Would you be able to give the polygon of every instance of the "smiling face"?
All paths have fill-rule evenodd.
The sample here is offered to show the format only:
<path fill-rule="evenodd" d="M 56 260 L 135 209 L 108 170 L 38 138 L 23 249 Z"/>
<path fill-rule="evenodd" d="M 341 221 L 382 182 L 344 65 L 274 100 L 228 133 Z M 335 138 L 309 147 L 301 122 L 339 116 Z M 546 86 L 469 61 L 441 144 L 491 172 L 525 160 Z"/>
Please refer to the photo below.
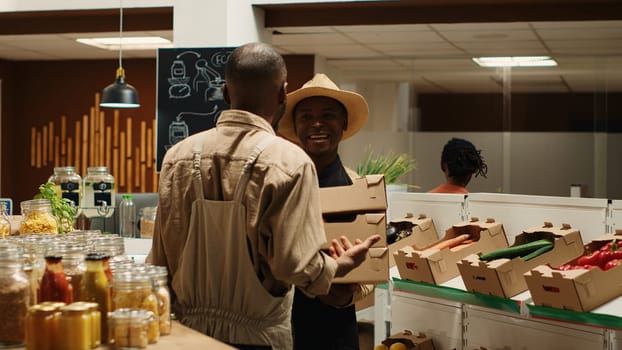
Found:
<path fill-rule="evenodd" d="M 337 155 L 338 145 L 347 126 L 347 120 L 346 111 L 342 104 L 336 100 L 328 97 L 320 96 L 313 96 L 305 99 L 299 102 L 295 108 L 293 113 L 294 119 L 294 126 L 302 147 L 316 163 L 317 167 L 318 158 L 323 158 L 328 161 L 334 159 Z"/>

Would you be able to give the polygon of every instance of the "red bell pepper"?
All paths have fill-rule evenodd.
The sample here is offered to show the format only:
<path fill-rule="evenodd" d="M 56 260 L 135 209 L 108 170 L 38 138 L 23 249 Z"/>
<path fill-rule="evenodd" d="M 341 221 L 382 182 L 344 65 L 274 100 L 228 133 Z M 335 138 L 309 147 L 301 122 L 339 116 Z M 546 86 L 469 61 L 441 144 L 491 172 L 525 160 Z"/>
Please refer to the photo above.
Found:
<path fill-rule="evenodd" d="M 622 265 L 622 260 L 618 259 L 612 259 L 605 264 L 604 269 L 606 271 L 620 265 Z"/>

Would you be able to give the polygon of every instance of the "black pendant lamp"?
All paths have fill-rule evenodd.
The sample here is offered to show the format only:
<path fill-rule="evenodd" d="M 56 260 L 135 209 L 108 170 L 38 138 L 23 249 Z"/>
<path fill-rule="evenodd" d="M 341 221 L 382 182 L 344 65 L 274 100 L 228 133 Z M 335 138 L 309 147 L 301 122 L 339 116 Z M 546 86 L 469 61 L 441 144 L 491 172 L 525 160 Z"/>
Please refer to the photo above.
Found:
<path fill-rule="evenodd" d="M 120 0 L 120 15 L 119 46 L 119 66 L 116 72 L 116 77 L 115 81 L 103 89 L 101 100 L 99 106 L 105 108 L 135 108 L 140 107 L 138 96 L 138 93 L 134 87 L 126 83 L 125 78 L 125 72 L 122 66 L 122 44 L 123 22 L 123 7 Z"/>

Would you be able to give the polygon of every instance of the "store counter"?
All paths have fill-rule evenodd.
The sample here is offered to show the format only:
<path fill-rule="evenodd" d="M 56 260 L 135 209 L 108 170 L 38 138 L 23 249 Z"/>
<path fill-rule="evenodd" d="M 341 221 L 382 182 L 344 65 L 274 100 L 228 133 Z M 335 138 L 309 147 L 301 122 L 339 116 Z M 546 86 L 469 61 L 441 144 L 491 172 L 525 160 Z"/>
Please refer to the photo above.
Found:
<path fill-rule="evenodd" d="M 162 336 L 156 344 L 151 344 L 147 346 L 146 350 L 183 350 L 196 349 L 225 350 L 233 350 L 237 348 L 228 345 L 185 326 L 177 321 L 173 321 L 170 335 Z"/>
<path fill-rule="evenodd" d="M 235 350 L 236 348 L 228 345 L 185 326 L 177 321 L 173 321 L 170 335 L 161 336 L 159 340 L 156 344 L 149 344 L 144 350 L 180 350 L 199 349 L 222 350 Z M 99 350 L 110 349 L 115 349 L 111 346 L 103 346 L 98 348 Z M 22 347 L 16 349 L 26 349 Z"/>

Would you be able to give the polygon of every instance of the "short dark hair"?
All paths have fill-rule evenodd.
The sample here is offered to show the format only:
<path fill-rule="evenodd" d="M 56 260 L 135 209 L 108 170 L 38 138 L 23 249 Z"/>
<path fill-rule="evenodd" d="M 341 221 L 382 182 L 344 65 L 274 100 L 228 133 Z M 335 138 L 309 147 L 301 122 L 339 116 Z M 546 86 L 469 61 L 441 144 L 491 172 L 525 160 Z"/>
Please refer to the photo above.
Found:
<path fill-rule="evenodd" d="M 448 176 L 458 179 L 462 179 L 466 180 L 469 176 L 474 174 L 476 177 L 480 175 L 486 178 L 487 170 L 487 166 L 481 154 L 481 150 L 477 150 L 473 144 L 466 140 L 458 138 L 451 138 L 443 148 L 441 162 L 447 165 Z"/>
<path fill-rule="evenodd" d="M 240 83 L 247 84 L 256 82 L 285 80 L 287 75 L 285 63 L 281 55 L 276 52 L 272 47 L 266 44 L 265 43 L 249 43 L 235 49 L 230 56 L 225 69 L 225 78 L 228 83 Z"/>

